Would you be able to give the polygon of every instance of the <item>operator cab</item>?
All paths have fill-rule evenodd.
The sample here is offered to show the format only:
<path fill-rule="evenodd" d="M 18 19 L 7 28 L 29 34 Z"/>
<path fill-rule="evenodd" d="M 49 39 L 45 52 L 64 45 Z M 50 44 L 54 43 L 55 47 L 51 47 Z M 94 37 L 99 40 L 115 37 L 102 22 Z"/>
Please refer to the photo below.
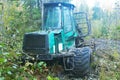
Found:
<path fill-rule="evenodd" d="M 74 5 L 65 3 L 46 3 L 45 2 L 44 7 L 43 11 L 44 9 L 43 13 L 44 11 L 43 20 L 43 28 L 44 30 L 48 30 L 63 29 L 64 27 L 64 31 L 68 32 L 73 29 L 74 23 L 73 17 L 73 13 Z"/>

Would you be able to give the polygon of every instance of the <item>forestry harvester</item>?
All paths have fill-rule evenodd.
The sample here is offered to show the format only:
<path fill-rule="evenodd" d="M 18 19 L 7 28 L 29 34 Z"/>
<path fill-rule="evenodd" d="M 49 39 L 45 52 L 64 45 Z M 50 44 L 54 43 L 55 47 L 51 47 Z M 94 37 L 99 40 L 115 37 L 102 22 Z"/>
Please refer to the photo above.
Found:
<path fill-rule="evenodd" d="M 52 63 L 56 61 L 60 63 L 63 67 L 65 71 L 68 71 L 75 75 L 82 76 L 87 75 L 85 74 L 89 73 L 90 67 L 90 56 L 92 51 L 90 47 L 89 46 L 85 46 L 83 42 L 84 42 L 84 37 L 85 37 L 90 34 L 91 28 L 88 18 L 86 13 L 82 12 L 77 13 L 73 13 L 73 11 L 75 7 L 73 4 L 67 3 L 58 2 L 56 3 L 44 3 L 43 6 L 43 18 L 42 22 L 43 26 L 42 25 L 42 30 L 34 32 L 25 33 L 24 35 L 23 44 L 23 50 L 25 54 L 30 56 L 34 57 L 34 59 L 41 61 L 46 61 L 50 63 Z"/>

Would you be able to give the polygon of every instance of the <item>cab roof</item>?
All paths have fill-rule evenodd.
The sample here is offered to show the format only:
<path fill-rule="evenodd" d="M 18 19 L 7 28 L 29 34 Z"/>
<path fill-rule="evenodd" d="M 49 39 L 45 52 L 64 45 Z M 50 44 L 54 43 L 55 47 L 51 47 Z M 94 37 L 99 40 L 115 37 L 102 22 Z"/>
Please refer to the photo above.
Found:
<path fill-rule="evenodd" d="M 44 3 L 44 7 L 50 7 L 61 6 L 70 7 L 68 8 L 74 9 L 75 6 L 73 4 L 61 2 L 57 2 L 55 3 Z"/>

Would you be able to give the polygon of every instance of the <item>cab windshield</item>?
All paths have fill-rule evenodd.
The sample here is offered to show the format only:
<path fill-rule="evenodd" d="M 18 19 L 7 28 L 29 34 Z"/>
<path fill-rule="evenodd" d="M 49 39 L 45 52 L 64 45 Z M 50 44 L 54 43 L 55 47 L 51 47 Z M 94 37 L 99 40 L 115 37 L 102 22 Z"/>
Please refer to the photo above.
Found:
<path fill-rule="evenodd" d="M 45 7 L 44 12 L 44 24 L 43 24 L 46 29 L 52 29 L 61 28 L 61 11 L 60 7 L 56 6 L 57 7 Z"/>

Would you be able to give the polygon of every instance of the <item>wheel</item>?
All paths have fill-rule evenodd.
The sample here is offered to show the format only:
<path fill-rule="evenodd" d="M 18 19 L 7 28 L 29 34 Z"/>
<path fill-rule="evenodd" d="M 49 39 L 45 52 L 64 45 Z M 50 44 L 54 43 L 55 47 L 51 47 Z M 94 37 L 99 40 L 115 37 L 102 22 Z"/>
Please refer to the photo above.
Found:
<path fill-rule="evenodd" d="M 72 74 L 76 76 L 77 77 L 83 77 L 89 73 L 90 71 L 90 55 L 92 51 L 89 47 L 84 47 L 82 48 L 78 48 L 71 50 L 70 51 L 70 52 L 74 52 L 75 56 L 74 57 L 74 61 L 73 60 L 69 62 L 71 63 L 68 64 L 73 64 L 74 63 L 74 67 L 72 71 L 71 69 Z"/>

